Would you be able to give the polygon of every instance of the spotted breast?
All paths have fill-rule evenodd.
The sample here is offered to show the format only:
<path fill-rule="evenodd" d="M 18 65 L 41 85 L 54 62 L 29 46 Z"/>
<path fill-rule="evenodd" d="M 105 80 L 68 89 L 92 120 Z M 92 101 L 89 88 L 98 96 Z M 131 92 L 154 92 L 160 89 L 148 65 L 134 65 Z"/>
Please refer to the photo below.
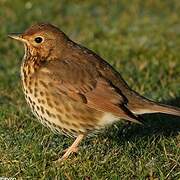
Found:
<path fill-rule="evenodd" d="M 33 113 L 42 124 L 48 127 L 53 131 L 57 133 L 62 133 L 66 135 L 73 136 L 78 136 L 78 134 L 89 134 L 93 131 L 102 128 L 107 121 L 118 119 L 118 118 L 108 113 L 105 114 L 102 112 L 89 107 L 84 104 L 83 100 L 78 102 L 74 98 L 67 96 L 66 92 L 58 91 L 53 88 L 57 84 L 53 84 L 50 79 L 45 78 L 48 73 L 49 73 L 47 69 L 42 67 L 44 63 L 42 59 L 40 63 L 37 57 L 28 56 L 27 49 L 23 61 L 21 68 L 21 74 L 23 90 L 25 95 L 25 98 L 31 109 Z"/>

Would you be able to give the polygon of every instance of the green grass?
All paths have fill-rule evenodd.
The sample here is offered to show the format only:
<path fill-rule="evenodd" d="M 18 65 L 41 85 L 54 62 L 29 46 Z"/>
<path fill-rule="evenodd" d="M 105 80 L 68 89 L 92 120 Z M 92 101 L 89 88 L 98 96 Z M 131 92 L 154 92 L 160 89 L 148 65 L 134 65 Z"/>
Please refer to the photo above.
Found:
<path fill-rule="evenodd" d="M 124 124 L 120 123 L 110 127 L 97 136 L 87 139 L 81 144 L 79 153 L 70 157 L 64 164 L 54 164 L 53 160 L 62 155 L 62 151 L 72 143 L 73 139 L 65 137 L 61 135 L 55 135 L 35 120 L 25 102 L 21 88 L 20 81 L 20 65 L 23 54 L 23 46 L 7 38 L 7 34 L 11 32 L 18 32 L 22 31 L 35 22 L 50 22 L 58 26 L 70 36 L 74 40 L 88 47 L 98 53 L 117 69 L 132 88 L 148 98 L 178 106 L 180 105 L 180 4 L 179 0 L 150 0 L 142 1 L 138 0 L 86 1 L 52 0 L 54 1 L 34 0 L 30 1 L 18 0 L 0 0 L 0 58 L 0 176 L 9 177 L 15 177 L 19 179 L 116 179 L 174 179 L 180 179 L 180 119 L 174 117 L 162 115 L 151 115 L 145 116 L 145 126 L 131 124 L 127 129 Z"/>

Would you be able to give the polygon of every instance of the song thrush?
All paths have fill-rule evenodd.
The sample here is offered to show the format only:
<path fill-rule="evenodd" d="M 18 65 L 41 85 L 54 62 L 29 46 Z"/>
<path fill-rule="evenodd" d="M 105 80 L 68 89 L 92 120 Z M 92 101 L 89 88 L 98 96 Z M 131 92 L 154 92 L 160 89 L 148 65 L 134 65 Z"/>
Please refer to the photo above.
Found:
<path fill-rule="evenodd" d="M 41 123 L 49 127 L 54 131 L 76 137 L 76 139 L 63 156 L 62 159 L 67 158 L 71 152 L 76 151 L 78 145 L 85 136 L 94 131 L 116 122 L 120 119 L 131 121 L 136 123 L 140 123 L 140 114 L 149 113 L 165 113 L 180 116 L 180 108 L 165 105 L 157 103 L 141 96 L 129 87 L 118 72 L 104 60 L 94 52 L 74 42 L 64 33 L 56 27 L 50 24 L 37 24 L 32 26 L 23 33 L 21 34 L 11 34 L 10 37 L 23 42 L 25 47 L 25 53 L 21 68 L 21 74 L 23 89 L 27 102 L 30 106 L 33 113 Z"/>

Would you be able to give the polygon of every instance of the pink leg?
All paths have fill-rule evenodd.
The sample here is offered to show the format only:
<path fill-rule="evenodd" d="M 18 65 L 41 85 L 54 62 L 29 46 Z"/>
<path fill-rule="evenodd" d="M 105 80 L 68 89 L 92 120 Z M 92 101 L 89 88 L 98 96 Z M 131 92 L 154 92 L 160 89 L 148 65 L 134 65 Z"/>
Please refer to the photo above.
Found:
<path fill-rule="evenodd" d="M 70 154 L 74 152 L 77 152 L 78 150 L 78 146 L 82 140 L 84 136 L 85 135 L 81 134 L 79 135 L 78 135 L 76 139 L 73 143 L 66 151 L 64 155 L 59 159 L 57 160 L 60 161 L 67 159 Z"/>

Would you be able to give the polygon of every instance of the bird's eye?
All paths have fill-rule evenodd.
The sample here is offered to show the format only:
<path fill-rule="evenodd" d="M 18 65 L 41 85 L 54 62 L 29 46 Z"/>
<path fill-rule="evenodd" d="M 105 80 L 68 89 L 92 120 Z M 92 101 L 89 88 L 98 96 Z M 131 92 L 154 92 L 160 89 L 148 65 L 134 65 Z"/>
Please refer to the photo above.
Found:
<path fill-rule="evenodd" d="M 43 38 L 41 37 L 37 37 L 34 39 L 36 43 L 41 43 L 43 40 Z"/>

